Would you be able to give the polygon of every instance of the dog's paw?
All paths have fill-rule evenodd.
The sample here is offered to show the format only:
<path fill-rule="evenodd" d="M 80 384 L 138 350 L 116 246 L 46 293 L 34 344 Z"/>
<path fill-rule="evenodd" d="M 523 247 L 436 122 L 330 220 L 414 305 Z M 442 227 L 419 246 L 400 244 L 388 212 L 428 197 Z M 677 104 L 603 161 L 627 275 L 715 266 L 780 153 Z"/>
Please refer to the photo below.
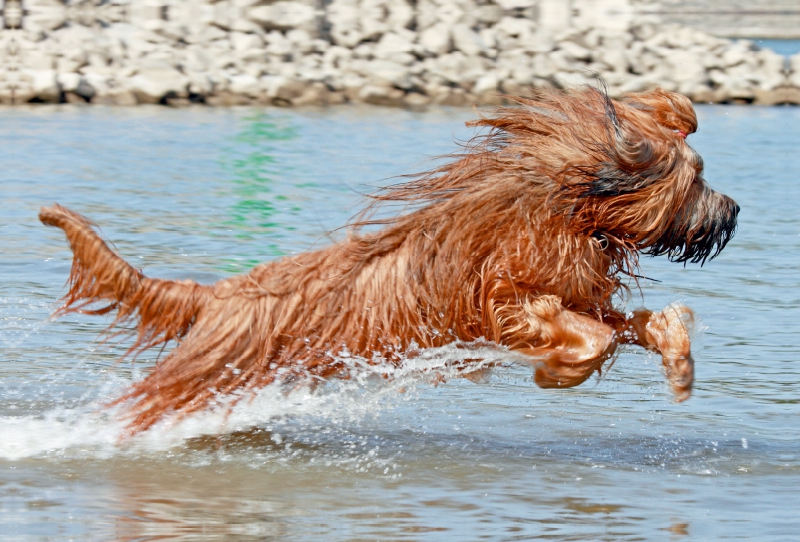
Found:
<path fill-rule="evenodd" d="M 694 314 L 687 306 L 672 304 L 659 313 L 653 313 L 646 327 L 649 341 L 654 344 L 661 354 L 667 377 L 678 402 L 686 401 L 691 394 L 694 376 L 694 361 L 691 355 L 691 331 L 694 325 Z"/>

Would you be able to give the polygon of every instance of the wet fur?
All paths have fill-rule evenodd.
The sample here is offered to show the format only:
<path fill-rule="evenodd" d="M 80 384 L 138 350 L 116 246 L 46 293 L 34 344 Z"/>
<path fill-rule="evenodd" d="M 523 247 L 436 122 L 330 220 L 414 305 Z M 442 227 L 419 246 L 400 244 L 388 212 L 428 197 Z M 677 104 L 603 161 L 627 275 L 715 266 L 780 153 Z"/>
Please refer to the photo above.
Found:
<path fill-rule="evenodd" d="M 734 233 L 738 208 L 732 200 L 712 191 L 702 179 L 702 161 L 680 135 L 694 132 L 698 123 L 686 97 L 658 90 L 613 101 L 599 91 L 589 89 L 570 92 L 543 92 L 471 124 L 487 130 L 444 165 L 379 192 L 345 241 L 320 250 L 261 264 L 248 273 L 209 285 L 147 278 L 119 257 L 99 238 L 89 220 L 59 205 L 41 209 L 41 222 L 64 229 L 75 256 L 62 312 L 118 313 L 112 326 L 132 321 L 139 331 L 132 352 L 176 342 L 177 346 L 117 402 L 129 404 L 132 430 L 146 429 L 171 411 L 184 415 L 210 406 L 217 395 L 256 389 L 276 381 L 322 379 L 345 375 L 346 368 L 336 356 L 344 350 L 371 360 L 376 355 L 396 364 L 410 346 L 429 347 L 484 338 L 531 356 L 539 385 L 565 387 L 579 384 L 607 360 L 622 337 L 651 348 L 666 354 L 681 324 L 676 318 L 660 325 L 650 313 L 635 322 L 613 308 L 612 296 L 624 287 L 620 277 L 635 275 L 639 253 L 664 254 L 679 262 L 703 262 L 719 253 Z M 371 220 L 371 210 L 388 202 L 408 203 L 412 210 L 388 220 Z M 683 359 L 682 390 L 691 390 L 688 338 L 675 359 Z M 364 233 L 364 225 L 378 223 L 383 227 L 377 233 Z"/>

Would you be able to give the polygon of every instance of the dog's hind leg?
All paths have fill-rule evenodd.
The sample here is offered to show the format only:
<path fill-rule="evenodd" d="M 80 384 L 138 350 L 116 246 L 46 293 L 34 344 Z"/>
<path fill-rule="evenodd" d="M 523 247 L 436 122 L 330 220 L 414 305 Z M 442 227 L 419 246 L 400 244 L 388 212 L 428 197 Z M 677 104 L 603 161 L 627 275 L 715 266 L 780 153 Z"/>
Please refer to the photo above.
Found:
<path fill-rule="evenodd" d="M 534 381 L 543 388 L 564 388 L 576 386 L 583 382 L 607 360 L 612 356 L 617 346 L 617 334 L 612 327 L 584 315 L 567 310 L 562 306 L 559 298 L 555 296 L 541 296 L 522 303 L 521 310 L 522 314 L 508 321 L 514 321 L 514 326 L 505 329 L 503 342 L 515 350 L 530 356 L 535 367 Z"/>

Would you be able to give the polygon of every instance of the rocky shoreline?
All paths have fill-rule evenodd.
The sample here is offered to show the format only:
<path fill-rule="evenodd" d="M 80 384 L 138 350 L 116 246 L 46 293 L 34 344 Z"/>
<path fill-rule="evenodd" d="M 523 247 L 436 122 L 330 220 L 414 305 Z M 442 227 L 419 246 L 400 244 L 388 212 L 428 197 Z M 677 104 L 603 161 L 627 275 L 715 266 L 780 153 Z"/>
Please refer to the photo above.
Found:
<path fill-rule="evenodd" d="M 637 0 L 467 0 L 277 0 L 113 0 L 107 1 L 5 0 L 0 38 L 0 104 L 72 102 L 123 105 L 158 103 L 176 106 L 193 103 L 216 105 L 268 104 L 286 106 L 355 102 L 411 107 L 498 102 L 498 94 L 521 94 L 528 88 L 573 87 L 603 78 L 612 97 L 657 86 L 683 93 L 696 102 L 775 104 L 800 104 L 800 53 L 788 59 L 770 50 L 759 50 L 751 41 L 721 39 L 687 27 L 661 25 L 636 13 Z"/>

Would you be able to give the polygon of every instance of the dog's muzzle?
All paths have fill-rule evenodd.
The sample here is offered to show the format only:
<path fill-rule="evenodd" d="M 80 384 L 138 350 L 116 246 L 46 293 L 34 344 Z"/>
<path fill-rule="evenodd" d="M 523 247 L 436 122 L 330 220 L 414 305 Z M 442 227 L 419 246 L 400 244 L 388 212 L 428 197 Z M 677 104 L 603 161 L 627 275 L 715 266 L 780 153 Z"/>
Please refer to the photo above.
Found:
<path fill-rule="evenodd" d="M 703 264 L 717 256 L 734 236 L 737 226 L 737 217 L 741 207 L 728 196 L 716 192 L 704 185 L 699 196 L 689 201 L 676 216 L 671 226 L 646 252 L 653 255 L 667 255 L 671 261 L 683 263 L 691 262 Z"/>

